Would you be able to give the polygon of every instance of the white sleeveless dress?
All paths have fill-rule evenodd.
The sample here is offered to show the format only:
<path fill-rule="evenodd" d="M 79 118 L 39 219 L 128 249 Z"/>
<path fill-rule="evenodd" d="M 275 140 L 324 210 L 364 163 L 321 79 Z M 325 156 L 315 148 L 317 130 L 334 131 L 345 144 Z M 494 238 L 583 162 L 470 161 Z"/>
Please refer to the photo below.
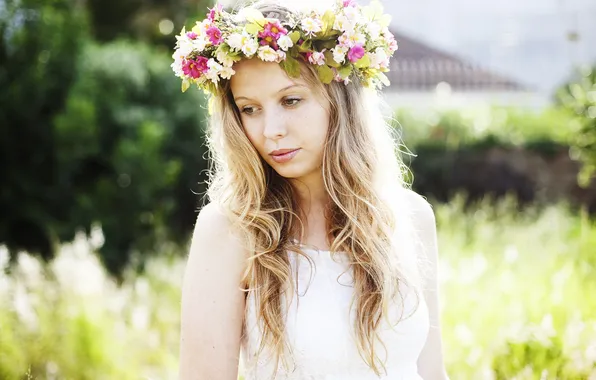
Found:
<path fill-rule="evenodd" d="M 379 344 L 377 354 L 382 360 L 386 357 L 386 370 L 380 378 L 370 369 L 359 355 L 353 330 L 354 311 L 349 316 L 349 308 L 353 293 L 351 272 L 344 256 L 334 256 L 329 252 L 302 248 L 315 262 L 312 274 L 307 260 L 290 251 L 290 261 L 294 269 L 298 266 L 298 288 L 287 313 L 286 330 L 288 341 L 293 348 L 293 358 L 289 360 L 290 370 L 286 372 L 281 364 L 275 379 L 288 380 L 421 380 L 417 370 L 417 360 L 426 341 L 429 329 L 428 309 L 422 294 L 418 299 L 410 289 L 401 288 L 404 300 L 395 303 L 390 313 L 397 321 L 401 315 L 403 319 L 393 328 L 383 319 L 380 334 L 387 351 Z M 274 371 L 274 360 L 264 351 L 257 357 L 260 339 L 260 330 L 255 310 L 254 299 L 250 294 L 247 298 L 248 305 L 242 344 L 242 365 L 245 380 L 270 380 Z"/>

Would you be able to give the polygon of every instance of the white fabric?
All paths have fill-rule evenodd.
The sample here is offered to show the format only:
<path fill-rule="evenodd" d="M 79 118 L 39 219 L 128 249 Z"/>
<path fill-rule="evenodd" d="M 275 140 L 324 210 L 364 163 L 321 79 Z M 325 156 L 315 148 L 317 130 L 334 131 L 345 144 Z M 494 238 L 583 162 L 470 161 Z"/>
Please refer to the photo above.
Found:
<path fill-rule="evenodd" d="M 294 253 L 290 253 L 290 260 L 294 268 L 298 267 L 298 290 L 287 312 L 286 333 L 294 351 L 294 361 L 290 356 L 289 364 L 296 364 L 286 373 L 281 366 L 275 379 L 290 380 L 374 380 L 378 379 L 405 380 L 422 380 L 417 371 L 417 360 L 428 336 L 429 322 L 427 305 L 422 294 L 418 305 L 415 294 L 406 288 L 401 288 L 404 298 L 403 307 L 400 297 L 391 310 L 392 320 L 398 320 L 404 310 L 402 320 L 392 329 L 386 321 L 382 320 L 381 338 L 387 349 L 386 373 L 379 377 L 370 369 L 359 355 L 353 330 L 354 311 L 348 313 L 353 292 L 351 272 L 344 256 L 333 256 L 329 251 L 304 250 L 315 261 L 310 287 L 311 273 L 308 261 Z M 268 380 L 272 378 L 274 364 L 265 351 L 256 359 L 260 336 L 254 304 L 254 298 L 249 294 L 242 349 L 242 358 L 245 380 Z M 377 352 L 380 358 L 384 358 L 385 351 L 379 343 Z"/>

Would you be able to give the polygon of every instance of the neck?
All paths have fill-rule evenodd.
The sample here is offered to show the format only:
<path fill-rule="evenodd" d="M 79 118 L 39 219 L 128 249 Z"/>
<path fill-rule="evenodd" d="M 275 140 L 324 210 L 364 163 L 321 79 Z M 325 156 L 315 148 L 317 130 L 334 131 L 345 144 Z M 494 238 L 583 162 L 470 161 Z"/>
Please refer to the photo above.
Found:
<path fill-rule="evenodd" d="M 305 213 L 309 214 L 315 210 L 324 210 L 329 201 L 329 197 L 324 185 L 322 174 L 317 176 L 304 177 L 297 179 L 291 179 L 290 181 L 296 193 L 298 204 Z"/>
<path fill-rule="evenodd" d="M 313 176 L 304 177 L 297 179 L 291 179 L 290 182 L 295 190 L 301 218 L 304 224 L 306 236 L 304 238 L 314 236 L 318 241 L 318 237 L 326 235 L 326 231 L 325 210 L 329 203 L 329 196 L 325 188 L 321 173 L 313 173 Z"/>

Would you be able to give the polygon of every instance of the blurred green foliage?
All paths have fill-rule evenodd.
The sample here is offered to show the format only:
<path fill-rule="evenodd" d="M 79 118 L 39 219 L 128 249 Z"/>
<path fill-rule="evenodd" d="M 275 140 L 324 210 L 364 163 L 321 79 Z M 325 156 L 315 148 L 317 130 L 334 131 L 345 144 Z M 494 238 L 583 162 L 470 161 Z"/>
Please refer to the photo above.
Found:
<path fill-rule="evenodd" d="M 570 128 L 572 120 L 566 111 L 558 108 L 549 108 L 537 110 L 485 106 L 460 110 L 419 110 L 401 109 L 397 110 L 393 118 L 395 127 L 401 132 L 401 137 L 406 146 L 413 148 L 419 146 L 436 146 L 446 149 L 454 150 L 463 147 L 474 145 L 484 148 L 514 146 L 530 148 L 538 142 L 549 142 L 559 145 L 566 145 L 573 141 Z"/>
<path fill-rule="evenodd" d="M 0 129 L 0 160 L 2 164 L 2 185 L 0 195 L 0 207 L 2 214 L 0 221 L 0 240 L 13 248 L 22 248 L 39 252 L 45 258 L 50 258 L 52 250 L 51 232 L 54 222 L 67 222 L 69 198 L 65 198 L 66 188 L 57 181 L 58 171 L 53 120 L 63 109 L 72 84 L 76 79 L 76 66 L 78 57 L 87 37 L 87 23 L 84 11 L 71 0 L 6 0 L 0 18 Z"/>
<path fill-rule="evenodd" d="M 201 199 L 207 164 L 203 133 L 206 117 L 203 96 L 195 89 L 182 95 L 179 80 L 172 75 L 170 66 L 174 35 L 166 30 L 171 21 L 175 32 L 190 19 L 204 13 L 209 1 L 190 2 L 185 0 L 147 1 L 7 0 L 0 16 L 0 84 L 4 90 L 0 96 L 0 157 L 3 169 L 0 196 L 0 241 L 9 247 L 13 260 L 18 250 L 25 250 L 50 260 L 57 243 L 71 240 L 78 230 L 89 231 L 94 222 L 101 224 L 107 239 L 100 253 L 108 272 L 118 275 L 130 262 L 142 269 L 147 256 L 164 240 L 182 244 L 190 234 Z M 415 174 L 414 187 L 421 192 L 447 201 L 455 190 L 463 189 L 479 198 L 489 193 L 501 196 L 512 190 L 521 200 L 534 200 L 534 191 L 526 178 L 499 166 L 492 171 L 478 168 L 477 157 L 492 148 L 522 147 L 545 157 L 559 154 L 575 143 L 581 157 L 590 157 L 588 143 L 593 135 L 577 133 L 573 125 L 583 125 L 561 107 L 537 112 L 488 107 L 453 111 L 398 111 L 395 116 L 405 144 L 425 160 L 404 158 Z M 581 99 L 593 99 L 591 87 L 583 86 L 583 93 L 574 85 L 569 89 L 579 105 Z M 583 105 L 582 121 L 594 111 L 593 106 Z M 480 171 L 486 173 L 486 178 L 474 175 Z"/>
<path fill-rule="evenodd" d="M 596 175 L 596 66 L 592 67 L 586 67 L 579 70 L 574 79 L 564 86 L 558 92 L 558 99 L 561 105 L 573 115 L 573 121 L 570 132 L 572 139 L 572 152 L 576 158 L 583 162 L 583 167 L 579 175 L 579 183 L 586 187 Z"/>
<path fill-rule="evenodd" d="M 462 196 L 457 196 L 448 204 L 438 204 L 434 207 L 438 228 L 443 336 L 446 365 L 451 379 L 514 379 L 521 380 L 590 379 L 596 376 L 596 294 L 590 292 L 596 281 L 594 246 L 596 239 L 596 223 L 582 214 L 572 213 L 562 202 L 542 210 L 531 207 L 519 213 L 513 198 L 505 198 L 493 206 L 485 201 L 465 211 Z M 180 314 L 179 305 L 182 275 L 186 263 L 182 252 L 163 250 L 149 260 L 144 274 L 126 271 L 122 286 L 116 286 L 94 254 L 100 240 L 94 230 L 89 241 L 79 235 L 73 244 L 61 244 L 56 260 L 44 269 L 38 259 L 22 254 L 12 276 L 0 277 L 0 329 L 0 378 L 8 380 L 27 379 L 26 372 L 34 379 L 172 379 L 177 377 Z M 0 245 L 0 258 L 5 257 L 4 248 Z"/>
<path fill-rule="evenodd" d="M 108 271 L 118 273 L 129 263 L 132 250 L 147 252 L 162 240 L 183 242 L 193 223 L 199 199 L 193 192 L 203 192 L 203 188 L 197 184 L 201 178 L 200 171 L 206 169 L 206 161 L 202 158 L 206 152 L 203 142 L 204 108 L 201 94 L 197 91 L 182 95 L 179 83 L 171 74 L 168 57 L 157 53 L 146 45 L 120 41 L 101 45 L 88 44 L 79 60 L 77 79 L 71 90 L 64 111 L 55 118 L 56 145 L 62 183 L 69 184 L 72 196 L 67 223 L 58 230 L 60 240 L 71 240 L 74 235 L 73 226 L 90 227 L 95 221 L 101 224 L 106 236 L 106 242 L 101 253 Z"/>
<path fill-rule="evenodd" d="M 22 249 L 39 254 L 45 259 L 52 258 L 56 242 L 71 240 L 77 229 L 89 230 L 93 223 L 101 223 L 107 238 L 101 253 L 108 270 L 117 275 L 130 260 L 134 252 L 147 252 L 160 238 L 182 243 L 192 227 L 199 198 L 193 192 L 202 192 L 200 171 L 206 168 L 202 133 L 205 120 L 203 96 L 197 91 L 181 94 L 179 81 L 171 74 L 169 54 L 164 50 L 139 43 L 120 41 L 98 44 L 89 39 L 86 12 L 73 0 L 34 1 L 7 1 L 7 11 L 0 16 L 0 84 L 3 89 L 0 115 L 1 139 L 0 153 L 4 170 L 0 206 L 3 211 L 0 221 L 0 241 L 8 246 L 14 259 L 16 251 Z"/>

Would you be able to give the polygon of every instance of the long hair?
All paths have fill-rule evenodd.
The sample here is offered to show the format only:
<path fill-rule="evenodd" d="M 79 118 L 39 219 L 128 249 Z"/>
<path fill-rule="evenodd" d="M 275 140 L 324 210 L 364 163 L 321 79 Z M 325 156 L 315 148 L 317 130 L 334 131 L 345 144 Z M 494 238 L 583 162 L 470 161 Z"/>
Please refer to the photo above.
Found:
<path fill-rule="evenodd" d="M 404 190 L 410 186 L 403 180 L 407 169 L 400 159 L 392 129 L 383 118 L 377 92 L 363 87 L 357 80 L 347 84 L 336 82 L 326 85 L 320 81 L 311 65 L 301 64 L 302 77 L 314 91 L 329 101 L 330 124 L 324 149 L 321 171 L 330 201 L 325 213 L 331 252 L 342 252 L 346 254 L 353 270 L 354 292 L 351 309 L 355 309 L 355 329 L 359 354 L 375 373 L 380 374 L 385 365 L 376 352 L 375 341 L 380 340 L 377 329 L 383 317 L 388 315 L 388 307 L 399 296 L 402 282 L 413 288 L 419 302 L 421 281 L 416 265 L 407 265 L 406 257 L 414 257 L 417 244 L 415 234 L 411 226 L 411 216 L 403 197 Z M 208 140 L 212 164 L 208 196 L 224 210 L 245 239 L 246 248 L 250 254 L 243 282 L 246 291 L 253 293 L 258 317 L 263 327 L 259 354 L 267 347 L 276 357 L 276 369 L 281 359 L 287 368 L 284 352 L 288 348 L 285 335 L 284 300 L 289 301 L 295 289 L 288 251 L 295 252 L 313 263 L 292 236 L 302 236 L 303 229 L 295 191 L 289 182 L 278 174 L 262 159 L 245 134 L 228 82 L 220 84 L 220 93 L 211 98 L 212 115 L 208 131 Z M 269 2 L 256 5 L 267 17 L 283 18 L 291 10 Z M 399 321 L 389 321 L 393 326 Z"/>

